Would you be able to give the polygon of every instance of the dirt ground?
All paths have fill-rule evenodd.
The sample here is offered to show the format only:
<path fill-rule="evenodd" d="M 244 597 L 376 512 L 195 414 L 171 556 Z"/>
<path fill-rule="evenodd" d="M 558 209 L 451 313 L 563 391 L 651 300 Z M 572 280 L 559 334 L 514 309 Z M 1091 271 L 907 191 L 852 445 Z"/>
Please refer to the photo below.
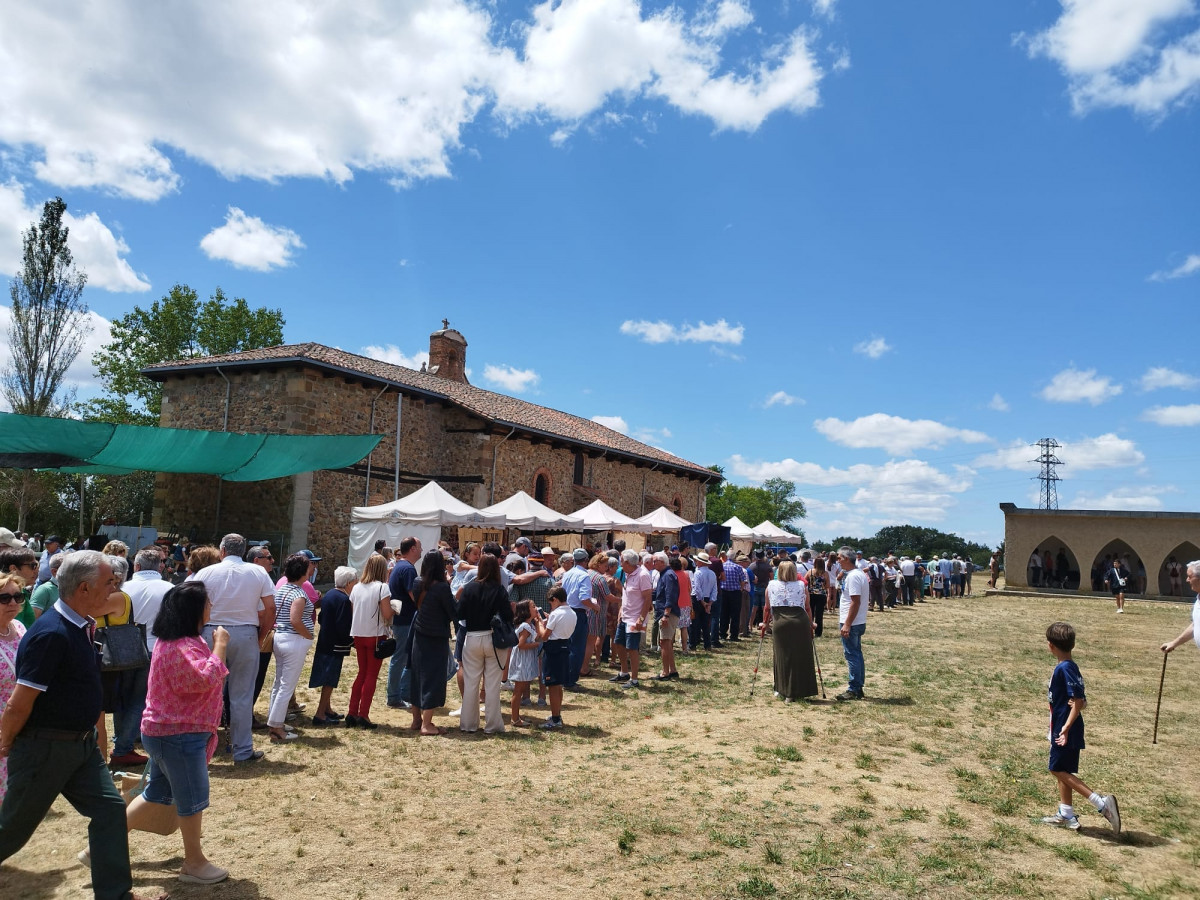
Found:
<path fill-rule="evenodd" d="M 770 637 L 766 641 L 754 696 L 750 697 L 757 643 L 745 641 L 714 653 L 680 657 L 681 681 L 624 692 L 596 677 L 564 707 L 565 731 L 418 738 L 406 728 L 410 716 L 384 708 L 381 689 L 371 716 L 383 726 L 376 732 L 312 729 L 301 719 L 302 740 L 269 748 L 265 763 L 235 768 L 220 754 L 212 766 L 212 807 L 205 815 L 205 847 L 211 859 L 232 871 L 228 883 L 203 889 L 175 881 L 182 854 L 178 836 L 130 835 L 135 885 L 198 898 L 530 897 L 556 892 L 593 898 L 663 897 L 1192 897 L 1200 895 L 1200 779 L 1194 774 L 1200 735 L 1194 719 L 1200 652 L 1191 644 L 1170 655 L 1157 746 L 1150 741 L 1162 656 L 1156 647 L 1187 625 L 1187 605 L 1130 602 L 1123 617 L 1103 598 L 975 596 L 871 615 L 864 643 L 867 701 L 836 705 L 831 698 L 844 687 L 845 670 L 834 628 L 817 643 L 829 701 L 786 704 L 772 697 Z M 1051 829 L 1036 820 L 1055 809 L 1055 786 L 1046 770 L 1046 684 L 1054 664 L 1043 641 L 1046 625 L 1060 617 L 1075 624 L 1089 701 L 1081 777 L 1094 789 L 1119 795 L 1126 831 L 1118 838 L 1083 799 L 1076 804 L 1084 826 L 1078 834 Z M 74 862 L 86 839 L 86 824 L 61 800 L 29 845 L 0 871 L 0 898 L 74 897 L 90 891 L 90 874 Z M 334 707 L 343 713 L 355 666 L 349 661 Z M 315 692 L 301 688 L 299 698 L 315 709 Z"/>

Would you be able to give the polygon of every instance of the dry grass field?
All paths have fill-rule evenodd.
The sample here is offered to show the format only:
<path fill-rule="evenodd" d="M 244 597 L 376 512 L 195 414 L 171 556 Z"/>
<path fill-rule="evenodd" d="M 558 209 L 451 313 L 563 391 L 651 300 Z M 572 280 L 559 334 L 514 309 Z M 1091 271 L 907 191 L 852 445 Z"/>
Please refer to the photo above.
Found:
<path fill-rule="evenodd" d="M 220 900 L 405 897 L 758 898 L 767 897 L 1200 897 L 1200 739 L 1194 686 L 1200 682 L 1200 652 L 1188 644 L 1169 658 L 1158 745 L 1150 738 L 1161 662 L 1158 643 L 1179 633 L 1188 620 L 1188 606 L 1131 602 L 1121 617 L 1104 598 L 974 597 L 871 615 L 866 636 L 867 701 L 784 704 L 772 697 L 769 637 L 754 698 L 749 695 L 756 645 L 745 641 L 717 653 L 680 658 L 681 681 L 629 692 L 594 678 L 565 707 L 566 731 L 419 738 L 405 728 L 410 716 L 376 707 L 377 732 L 311 729 L 292 745 L 270 747 L 264 764 L 235 768 L 221 755 L 212 766 L 212 807 L 205 816 L 208 855 L 233 873 L 228 883 L 206 889 L 179 885 L 179 836 L 130 835 L 135 884 L 167 888 L 174 897 Z M 1046 771 L 1046 684 L 1054 665 L 1043 638 L 1046 625 L 1061 617 L 1080 633 L 1076 656 L 1088 685 L 1087 740 L 1080 774 L 1094 789 L 1119 795 L 1126 831 L 1118 838 L 1085 801 L 1077 804 L 1084 827 L 1074 834 L 1036 822 L 1056 807 L 1055 785 Z M 88 873 L 74 861 L 85 840 L 84 822 L 61 800 L 27 848 L 0 871 L 0 899 L 90 896 Z M 845 686 L 837 638 L 829 632 L 818 643 L 829 698 Z M 348 678 L 334 707 L 344 713 Z M 315 707 L 314 693 L 301 688 L 300 699 Z"/>

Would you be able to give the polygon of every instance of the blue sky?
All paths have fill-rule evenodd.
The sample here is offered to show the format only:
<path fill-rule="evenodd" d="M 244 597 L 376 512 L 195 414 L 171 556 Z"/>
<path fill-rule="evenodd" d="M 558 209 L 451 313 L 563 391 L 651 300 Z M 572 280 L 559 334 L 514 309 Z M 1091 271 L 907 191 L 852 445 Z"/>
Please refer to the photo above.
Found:
<path fill-rule="evenodd" d="M 932 525 L 990 543 L 1003 537 L 999 501 L 1034 504 L 1033 440 L 1050 435 L 1062 442 L 1061 505 L 1135 509 L 1200 509 L 1200 486 L 1187 448 L 1200 426 L 1200 374 L 1184 317 L 1200 287 L 1199 141 L 1200 13 L 1194 0 L 1036 0 L 1019 3 L 868 3 L 845 0 L 640 4 L 627 0 L 471 3 L 459 0 L 333 4 L 167 4 L 148 15 L 134 2 L 62 0 L 0 10 L 0 275 L 11 275 L 19 259 L 19 233 L 55 193 L 68 200 L 76 258 L 89 274 L 96 344 L 108 320 L 165 294 L 176 281 L 284 309 L 288 342 L 319 341 L 411 365 L 444 315 L 466 335 L 472 382 L 601 421 L 750 484 L 775 475 L 792 478 L 810 506 L 809 537 L 864 534 L 900 521 Z M 72 65 L 46 67 L 39 49 L 53 41 Z M 95 388 L 86 358 L 72 372 L 84 397 Z"/>

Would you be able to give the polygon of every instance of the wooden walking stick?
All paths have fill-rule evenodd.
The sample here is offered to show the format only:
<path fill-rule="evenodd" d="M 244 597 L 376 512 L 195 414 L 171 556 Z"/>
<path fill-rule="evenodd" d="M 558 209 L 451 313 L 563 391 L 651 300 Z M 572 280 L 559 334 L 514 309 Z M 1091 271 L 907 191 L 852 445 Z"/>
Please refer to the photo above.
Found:
<path fill-rule="evenodd" d="M 1163 652 L 1163 664 L 1160 679 L 1154 724 L 1152 744 L 1157 744 L 1157 734 L 1162 695 L 1165 678 L 1165 672 L 1168 656 L 1168 652 Z"/>
<path fill-rule="evenodd" d="M 765 637 L 765 633 L 766 623 L 764 622 L 760 627 L 760 640 L 757 653 L 750 693 L 752 699 L 755 690 L 761 657 L 762 651 L 762 647 Z"/>

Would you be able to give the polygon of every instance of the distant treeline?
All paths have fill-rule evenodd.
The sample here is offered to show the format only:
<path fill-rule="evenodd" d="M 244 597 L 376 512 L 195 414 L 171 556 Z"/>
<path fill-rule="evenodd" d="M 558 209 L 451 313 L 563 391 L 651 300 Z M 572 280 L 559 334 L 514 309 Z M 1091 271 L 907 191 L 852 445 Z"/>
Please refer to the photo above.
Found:
<path fill-rule="evenodd" d="M 956 534 L 942 532 L 937 529 L 906 525 L 884 527 L 871 537 L 840 536 L 830 542 L 820 541 L 813 542 L 813 549 L 823 551 L 848 546 L 863 552 L 864 556 L 884 556 L 887 552 L 912 557 L 919 555 L 926 560 L 942 554 L 967 556 L 979 566 L 988 565 L 993 548 L 964 539 Z"/>

